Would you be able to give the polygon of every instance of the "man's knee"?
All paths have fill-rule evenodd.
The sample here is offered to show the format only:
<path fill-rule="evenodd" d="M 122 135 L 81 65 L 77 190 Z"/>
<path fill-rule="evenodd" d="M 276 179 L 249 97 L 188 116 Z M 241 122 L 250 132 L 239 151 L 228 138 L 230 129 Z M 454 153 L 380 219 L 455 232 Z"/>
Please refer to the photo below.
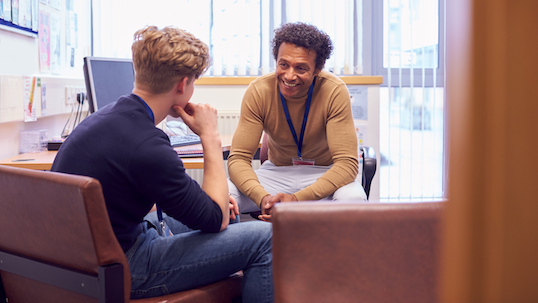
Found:
<path fill-rule="evenodd" d="M 239 211 L 242 213 L 246 213 L 250 212 L 259 211 L 260 209 L 253 201 L 249 199 L 246 195 L 242 194 L 232 181 L 229 178 L 228 181 L 229 192 L 236 200 L 239 207 Z"/>
<path fill-rule="evenodd" d="M 342 187 L 335 191 L 333 195 L 333 200 L 340 200 L 367 201 L 366 193 L 365 193 L 364 189 L 360 183 L 356 181 L 353 182 Z"/>

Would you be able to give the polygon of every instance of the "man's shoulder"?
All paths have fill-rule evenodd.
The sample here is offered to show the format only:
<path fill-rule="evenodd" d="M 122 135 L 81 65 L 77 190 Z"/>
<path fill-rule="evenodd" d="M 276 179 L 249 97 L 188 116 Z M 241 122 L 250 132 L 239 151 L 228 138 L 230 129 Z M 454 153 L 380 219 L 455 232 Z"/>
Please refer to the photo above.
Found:
<path fill-rule="evenodd" d="M 341 85 L 345 85 L 345 83 L 341 78 L 330 72 L 325 70 L 322 70 L 318 76 L 318 77 L 324 84 L 331 85 L 336 85 L 334 86 Z"/>
<path fill-rule="evenodd" d="M 278 92 L 275 74 L 276 73 L 272 72 L 261 76 L 253 80 L 250 84 L 246 91 L 245 96 L 250 96 L 249 100 L 262 100 L 260 99 L 267 100 L 272 99 L 277 92 Z"/>
<path fill-rule="evenodd" d="M 255 79 L 251 82 L 251 85 L 258 86 L 271 86 L 275 84 L 276 82 L 276 77 L 274 72 L 270 72 L 270 73 L 265 74 Z"/>

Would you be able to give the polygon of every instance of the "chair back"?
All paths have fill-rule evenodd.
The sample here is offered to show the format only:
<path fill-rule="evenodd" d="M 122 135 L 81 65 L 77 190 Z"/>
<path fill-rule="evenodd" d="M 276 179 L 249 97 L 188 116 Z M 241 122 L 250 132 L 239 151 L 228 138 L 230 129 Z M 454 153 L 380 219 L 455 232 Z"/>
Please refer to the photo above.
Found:
<path fill-rule="evenodd" d="M 401 302 L 428 303 L 439 302 L 440 258 L 442 235 L 442 216 L 445 202 L 401 203 L 387 203 L 306 202 L 302 203 L 278 203 L 273 211 L 273 272 L 275 292 L 275 302 L 329 302 L 333 303 L 346 302 Z"/>
<path fill-rule="evenodd" d="M 32 170 L 5 166 L 0 166 L 0 244 L 0 251 L 7 258 L 13 258 L 13 270 L 4 263 L 0 268 L 3 285 L 10 302 L 99 302 L 98 298 L 39 282 L 39 272 L 43 269 L 44 274 L 43 282 L 58 281 L 58 285 L 73 283 L 80 284 L 72 287 L 90 288 L 89 283 L 71 281 L 63 272 L 55 275 L 47 265 L 51 264 L 53 268 L 68 269 L 75 274 L 79 272 L 86 275 L 97 277 L 104 267 L 120 264 L 119 281 L 114 281 L 120 286 L 114 291 L 120 291 L 118 302 L 128 302 L 130 293 L 130 276 L 127 260 L 112 230 L 100 184 L 95 178 L 52 172 Z M 31 263 L 17 264 L 19 255 L 26 261 L 36 260 L 35 266 Z"/>

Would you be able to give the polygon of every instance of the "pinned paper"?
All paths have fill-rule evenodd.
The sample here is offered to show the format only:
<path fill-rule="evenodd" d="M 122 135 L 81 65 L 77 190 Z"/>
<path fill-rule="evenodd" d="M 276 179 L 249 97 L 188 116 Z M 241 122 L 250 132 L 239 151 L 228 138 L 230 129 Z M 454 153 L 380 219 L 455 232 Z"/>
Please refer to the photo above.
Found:
<path fill-rule="evenodd" d="M 24 122 L 35 121 L 37 120 L 37 114 L 36 110 L 37 108 L 35 100 L 36 90 L 37 88 L 36 77 L 27 77 L 23 77 L 24 97 Z"/>
<path fill-rule="evenodd" d="M 353 118 L 355 120 L 368 120 L 368 106 L 367 93 L 368 87 L 359 85 L 355 85 L 353 86 L 349 86 L 348 88 L 350 95 L 351 106 Z"/>

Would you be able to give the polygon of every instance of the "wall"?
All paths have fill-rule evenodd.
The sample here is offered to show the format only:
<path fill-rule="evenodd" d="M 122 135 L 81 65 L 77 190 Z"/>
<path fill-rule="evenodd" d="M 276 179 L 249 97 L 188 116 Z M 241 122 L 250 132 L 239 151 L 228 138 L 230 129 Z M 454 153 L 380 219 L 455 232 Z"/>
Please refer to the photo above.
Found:
<path fill-rule="evenodd" d="M 40 67 L 39 38 L 0 29 L 0 83 L 5 84 L 0 86 L 0 109 L 5 109 L 7 105 L 18 107 L 13 111 L 22 112 L 23 108 L 22 76 L 29 76 L 40 77 L 47 87 L 47 116 L 43 116 L 38 105 L 38 119 L 34 122 L 23 122 L 22 118 L 9 112 L 0 112 L 0 141 L 0 159 L 18 154 L 19 136 L 19 130 L 29 130 L 48 129 L 49 136 L 59 135 L 69 116 L 72 106 L 66 104 L 66 86 L 84 87 L 82 69 L 83 57 L 90 55 L 89 0 L 72 1 L 73 7 L 68 10 L 66 4 L 66 0 L 58 0 L 47 4 L 39 3 L 41 11 L 50 16 L 49 32 L 51 33 L 51 47 L 55 47 L 59 55 L 52 61 L 57 62 L 49 70 Z M 77 32 L 66 29 L 67 17 L 77 15 Z M 74 38 L 68 39 L 72 33 Z M 55 50 L 51 50 L 52 55 Z"/>

